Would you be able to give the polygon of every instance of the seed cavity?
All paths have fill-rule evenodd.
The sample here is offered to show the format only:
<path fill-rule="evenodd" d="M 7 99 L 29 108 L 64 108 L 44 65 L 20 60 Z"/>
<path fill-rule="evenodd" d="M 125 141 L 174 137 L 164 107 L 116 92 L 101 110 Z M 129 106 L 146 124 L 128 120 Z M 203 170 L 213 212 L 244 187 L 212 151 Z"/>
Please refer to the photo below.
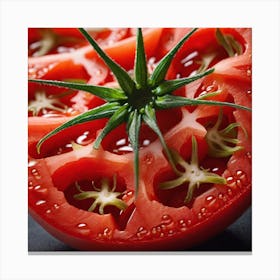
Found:
<path fill-rule="evenodd" d="M 185 199 L 185 204 L 188 204 L 193 198 L 194 191 L 198 188 L 204 183 L 221 184 L 225 184 L 226 182 L 225 178 L 222 177 L 215 173 L 210 172 L 206 169 L 203 169 L 200 165 L 198 159 L 198 153 L 197 142 L 195 138 L 196 137 L 192 137 L 192 157 L 190 163 L 186 162 L 176 151 L 172 151 L 172 155 L 175 165 L 174 170 L 178 177 L 173 180 L 164 182 L 160 184 L 160 188 L 164 190 L 172 189 L 187 183 L 188 190 Z M 176 166 L 180 166 L 183 171 L 178 170 Z"/>

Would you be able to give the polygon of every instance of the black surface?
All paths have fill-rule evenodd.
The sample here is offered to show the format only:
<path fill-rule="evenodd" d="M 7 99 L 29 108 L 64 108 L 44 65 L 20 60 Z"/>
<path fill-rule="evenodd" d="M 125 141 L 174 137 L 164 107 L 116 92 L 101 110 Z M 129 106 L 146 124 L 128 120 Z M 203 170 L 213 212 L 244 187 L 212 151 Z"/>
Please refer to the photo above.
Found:
<path fill-rule="evenodd" d="M 194 251 L 231 252 L 249 252 L 252 250 L 251 237 L 252 233 L 251 228 L 251 207 L 234 223 L 230 226 L 223 232 L 217 236 L 200 245 L 188 250 L 189 251 Z M 76 251 L 53 237 L 49 234 L 29 216 L 28 219 L 28 248 L 29 252 L 35 252 L 60 251 Z"/>

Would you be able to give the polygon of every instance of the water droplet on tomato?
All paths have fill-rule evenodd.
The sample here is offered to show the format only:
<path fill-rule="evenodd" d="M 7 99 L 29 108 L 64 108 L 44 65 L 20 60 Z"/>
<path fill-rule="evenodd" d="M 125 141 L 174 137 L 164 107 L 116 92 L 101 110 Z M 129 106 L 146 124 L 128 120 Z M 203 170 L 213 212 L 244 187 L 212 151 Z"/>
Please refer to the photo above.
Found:
<path fill-rule="evenodd" d="M 163 215 L 161 219 L 162 223 L 163 224 L 167 226 L 168 225 L 170 225 L 174 223 L 174 222 L 170 215 L 164 214 L 166 215 Z"/>
<path fill-rule="evenodd" d="M 36 165 L 37 163 L 37 161 L 35 160 L 30 160 L 28 163 L 28 167 L 32 167 Z"/>
<path fill-rule="evenodd" d="M 163 230 L 162 232 L 162 227 L 160 226 L 154 226 L 153 228 L 152 226 L 151 232 L 154 237 L 160 237 L 164 235 Z"/>
<path fill-rule="evenodd" d="M 104 237 L 105 236 L 107 236 L 111 235 L 112 231 L 112 230 L 107 227 L 106 227 L 103 232 Z"/>
<path fill-rule="evenodd" d="M 236 187 L 236 179 L 232 176 L 230 176 L 226 178 L 227 182 L 227 184 L 230 188 L 235 189 Z"/>
<path fill-rule="evenodd" d="M 202 218 L 202 213 L 199 212 L 197 215 L 198 220 L 201 220 Z"/>
<path fill-rule="evenodd" d="M 236 159 L 232 158 L 229 162 L 229 164 L 234 164 L 236 161 Z"/>
<path fill-rule="evenodd" d="M 185 220 L 183 219 L 182 219 L 178 221 L 178 224 L 180 231 L 186 231 L 187 229 L 187 224 Z"/>
<path fill-rule="evenodd" d="M 243 184 L 241 180 L 239 179 L 236 180 L 236 186 L 237 184 L 238 188 L 243 188 Z"/>
<path fill-rule="evenodd" d="M 215 198 L 215 196 L 211 195 L 210 195 L 206 197 L 205 200 L 206 203 L 211 203 Z"/>
<path fill-rule="evenodd" d="M 30 181 L 28 183 L 28 189 L 31 190 L 33 189 L 33 183 L 34 182 Z"/>
<path fill-rule="evenodd" d="M 90 230 L 87 225 L 86 223 L 80 223 L 76 225 L 77 228 L 80 234 L 84 235 L 88 235 L 90 234 Z"/>
<path fill-rule="evenodd" d="M 59 209 L 60 206 L 56 203 L 54 204 L 53 205 L 54 209 L 57 209 L 55 210 Z"/>
<path fill-rule="evenodd" d="M 48 214 L 50 214 L 52 212 L 51 209 L 47 209 L 46 212 Z"/>
<path fill-rule="evenodd" d="M 97 237 L 101 239 L 105 239 L 107 240 L 112 238 L 113 231 L 111 231 L 113 230 L 107 227 L 105 227 L 103 231 L 103 232 L 97 234 Z"/>
<path fill-rule="evenodd" d="M 242 170 L 237 170 L 236 172 L 236 176 L 240 178 L 244 173 Z"/>
<path fill-rule="evenodd" d="M 218 197 L 221 203 L 222 202 L 226 202 L 228 200 L 227 196 L 223 193 L 219 193 Z"/>
<path fill-rule="evenodd" d="M 233 184 L 231 183 L 235 182 L 234 178 L 231 176 L 230 176 L 226 178 L 227 184 Z"/>
<path fill-rule="evenodd" d="M 133 195 L 133 191 L 127 191 L 123 194 L 122 198 L 123 200 L 127 200 L 131 198 Z"/>
<path fill-rule="evenodd" d="M 219 168 L 217 167 L 215 167 L 211 169 L 212 172 L 217 173 L 219 170 Z"/>
<path fill-rule="evenodd" d="M 125 145 L 127 141 L 126 138 L 121 138 L 123 139 L 118 139 L 120 140 L 116 141 L 116 146 L 121 146 Z"/>
<path fill-rule="evenodd" d="M 77 224 L 78 229 L 79 228 L 83 228 L 87 227 L 87 224 L 85 223 L 81 223 Z"/>
<path fill-rule="evenodd" d="M 41 198 L 45 198 L 48 194 L 48 189 L 44 187 L 41 186 L 41 185 L 37 185 L 33 188 L 37 195 L 41 197 Z"/>
<path fill-rule="evenodd" d="M 205 203 L 207 208 L 205 211 L 202 207 L 203 211 L 202 209 L 203 214 L 204 212 L 205 214 L 207 209 L 208 211 L 206 212 L 210 213 L 213 212 L 219 208 L 219 203 L 216 197 L 217 196 L 211 195 L 210 195 L 205 198 Z"/>
<path fill-rule="evenodd" d="M 144 146 L 148 146 L 151 142 L 149 139 L 145 139 L 145 141 L 144 139 L 142 145 Z"/>
<path fill-rule="evenodd" d="M 252 74 L 252 73 L 251 69 L 247 69 L 247 73 L 246 71 L 247 76 L 249 76 L 249 78 Z"/>
<path fill-rule="evenodd" d="M 148 230 L 144 227 L 140 226 L 142 227 L 139 227 L 136 233 L 136 237 L 139 239 L 143 239 L 144 237 L 149 235 L 150 234 L 149 230 Z"/>
<path fill-rule="evenodd" d="M 244 182 L 248 181 L 247 180 L 247 176 L 245 172 L 241 170 L 237 170 L 236 173 L 236 177 L 238 178 Z"/>
<path fill-rule="evenodd" d="M 41 178 L 40 174 L 36 168 L 33 168 L 31 171 L 32 175 L 37 179 L 40 179 Z"/>
<path fill-rule="evenodd" d="M 202 214 L 206 213 L 207 209 L 204 207 L 202 208 L 200 209 L 202 210 L 200 210 Z"/>
<path fill-rule="evenodd" d="M 168 231 L 168 236 L 172 236 L 177 232 L 175 230 L 171 229 Z"/>
<path fill-rule="evenodd" d="M 114 149 L 113 150 L 114 153 L 121 154 L 129 152 L 132 152 L 133 150 L 127 138 L 120 138 L 122 139 L 118 139 L 115 144 L 116 148 Z"/>
<path fill-rule="evenodd" d="M 76 140 L 74 141 L 78 144 L 81 145 L 85 145 L 90 144 L 93 140 L 93 136 L 92 138 L 89 131 L 85 131 L 82 135 L 78 136 Z"/>
<path fill-rule="evenodd" d="M 35 204 L 38 206 L 45 204 L 47 202 L 44 200 L 38 200 Z"/>
<path fill-rule="evenodd" d="M 233 192 L 231 188 L 228 188 L 227 190 L 227 194 L 230 196 L 234 195 L 233 194 Z"/>

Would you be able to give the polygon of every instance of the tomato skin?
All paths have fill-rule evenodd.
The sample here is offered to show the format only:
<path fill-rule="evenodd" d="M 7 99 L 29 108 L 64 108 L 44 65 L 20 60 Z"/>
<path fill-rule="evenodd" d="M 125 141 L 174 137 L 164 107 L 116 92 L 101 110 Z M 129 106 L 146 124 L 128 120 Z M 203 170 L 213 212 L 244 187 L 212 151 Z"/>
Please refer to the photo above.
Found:
<path fill-rule="evenodd" d="M 242 128 L 237 130 L 237 138 L 244 149 L 223 160 L 209 158 L 205 136 L 207 132 L 207 120 L 215 120 L 220 112 L 218 106 L 208 107 L 204 105 L 196 107 L 185 107 L 181 109 L 158 112 L 159 124 L 164 133 L 168 146 L 178 151 L 187 162 L 191 157 L 191 136 L 195 136 L 199 147 L 198 156 L 201 165 L 205 168 L 219 169 L 221 174 L 227 181 L 226 185 L 201 186 L 201 192 L 197 193 L 191 205 L 183 205 L 180 196 L 184 191 L 175 189 L 171 204 L 165 200 L 158 186 L 162 180 L 167 180 L 168 176 L 174 176 L 158 139 L 146 128 L 142 129 L 142 138 L 150 141 L 149 145 L 140 148 L 140 168 L 141 172 L 139 194 L 134 198 L 133 154 L 128 152 L 118 154 L 108 148 L 110 141 L 116 142 L 124 137 L 122 130 L 108 135 L 99 150 L 92 149 L 92 141 L 104 126 L 107 120 L 96 121 L 65 130 L 43 144 L 41 154 L 36 153 L 36 143 L 46 134 L 75 115 L 103 102 L 80 92 L 74 94 L 72 106 L 76 110 L 72 116 L 62 115 L 55 117 L 30 116 L 28 125 L 29 169 L 28 204 L 30 215 L 50 233 L 61 241 L 78 250 L 89 251 L 181 250 L 190 248 L 216 235 L 237 219 L 251 204 L 251 147 L 252 127 L 251 112 L 225 109 L 227 117 L 241 124 Z M 198 96 L 205 88 L 215 86 L 223 92 L 213 98 L 220 101 L 232 101 L 238 104 L 251 107 L 251 77 L 247 71 L 251 66 L 251 35 L 249 29 L 226 29 L 222 31 L 235 35 L 243 45 L 243 54 L 230 58 L 224 58 L 216 63 L 214 73 L 185 87 L 177 94 L 193 98 Z M 70 54 L 57 54 L 29 59 L 29 69 L 48 67 L 45 73 L 34 73 L 34 78 L 55 79 L 61 80 L 69 78 L 86 80 L 88 83 L 103 84 L 111 80 L 107 68 L 90 48 L 83 47 Z M 97 211 L 89 212 L 71 205 L 67 199 L 65 192 L 70 185 L 83 180 L 93 181 L 97 178 L 104 177 L 112 179 L 115 174 L 124 183 L 126 189 L 121 198 L 128 204 L 128 208 L 117 213 L 109 212 L 102 215 Z M 168 28 L 147 29 L 144 39 L 148 57 L 162 57 L 189 29 Z M 134 60 L 135 38 L 130 36 L 105 48 L 106 52 L 127 70 L 132 68 Z M 208 45 L 214 45 L 214 29 L 199 30 L 179 52 L 169 71 L 169 78 L 174 77 L 181 66 L 178 62 L 189 49 L 203 48 L 206 40 Z M 82 136 L 89 131 L 92 138 L 79 148 L 73 147 L 63 153 L 57 153 L 58 149 Z M 34 84 L 29 85 L 29 99 L 33 98 L 37 88 Z M 61 91 L 54 87 L 45 89 L 51 94 Z M 73 31 L 66 29 L 55 28 L 55 32 L 61 33 Z M 34 35 L 37 30 L 30 30 L 30 41 Z M 92 74 L 101 71 L 101 77 Z M 167 38 L 174 38 L 170 42 Z"/>
<path fill-rule="evenodd" d="M 135 240 L 130 242 L 127 240 L 123 241 L 113 240 L 107 240 L 107 242 L 82 238 L 68 234 L 64 231 L 59 230 L 58 227 L 49 223 L 39 215 L 31 211 L 30 213 L 34 219 L 50 233 L 58 239 L 67 244 L 71 247 L 83 251 L 140 251 L 184 250 L 193 247 L 213 237 L 219 233 L 242 215 L 244 211 L 248 208 L 251 203 L 251 190 L 249 189 L 240 195 L 240 198 L 225 207 L 220 209 L 220 211 L 214 214 L 209 218 L 200 223 L 183 233 L 176 235 L 176 239 L 172 237 L 153 241 L 149 241 L 145 240 L 140 242 Z"/>

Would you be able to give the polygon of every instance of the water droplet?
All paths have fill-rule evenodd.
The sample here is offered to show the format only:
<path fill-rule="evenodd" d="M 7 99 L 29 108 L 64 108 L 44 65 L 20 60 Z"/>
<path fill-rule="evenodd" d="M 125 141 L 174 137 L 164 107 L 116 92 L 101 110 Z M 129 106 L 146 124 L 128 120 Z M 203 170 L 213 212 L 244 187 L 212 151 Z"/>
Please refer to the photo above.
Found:
<path fill-rule="evenodd" d="M 37 179 L 40 179 L 41 177 L 37 169 L 35 168 L 34 167 L 31 171 L 32 175 Z"/>
<path fill-rule="evenodd" d="M 103 239 L 107 239 L 107 240 L 112 238 L 112 230 L 110 228 L 106 227 L 107 228 L 104 228 L 103 232 L 99 233 L 98 233 L 97 237 Z M 86 233 L 89 234 L 90 232 L 90 230 L 88 229 L 86 229 Z M 84 228 L 83 230 L 85 230 Z"/>
<path fill-rule="evenodd" d="M 123 138 L 116 141 L 116 146 L 122 146 L 126 144 L 126 138 Z"/>
<path fill-rule="evenodd" d="M 251 69 L 247 69 L 247 73 L 246 71 L 247 76 L 251 76 L 252 74 L 252 73 Z"/>
<path fill-rule="evenodd" d="M 173 219 L 168 215 L 166 214 L 162 216 L 161 220 L 163 225 L 167 225 L 165 226 L 173 224 Z"/>
<path fill-rule="evenodd" d="M 187 229 L 187 225 L 185 220 L 183 219 L 182 219 L 178 221 L 178 226 L 179 224 L 180 231 L 186 231 Z"/>
<path fill-rule="evenodd" d="M 247 152 L 246 155 L 250 160 L 252 157 L 251 153 L 249 152 Z"/>
<path fill-rule="evenodd" d="M 177 232 L 175 230 L 171 229 L 168 231 L 168 235 L 171 236 L 175 234 Z"/>
<path fill-rule="evenodd" d="M 33 183 L 34 182 L 30 181 L 28 183 L 28 188 L 29 190 L 33 190 L 34 186 L 33 187 Z"/>
<path fill-rule="evenodd" d="M 236 177 L 238 178 L 237 182 L 239 179 L 243 185 L 247 185 L 248 183 L 248 181 L 247 176 L 245 172 L 241 170 L 237 170 L 236 173 Z"/>
<path fill-rule="evenodd" d="M 46 212 L 48 214 L 50 214 L 52 212 L 51 209 L 47 209 Z"/>
<path fill-rule="evenodd" d="M 37 195 L 39 195 L 41 197 L 46 197 L 48 194 L 48 189 L 41 186 L 41 185 L 37 185 L 33 188 Z"/>
<path fill-rule="evenodd" d="M 211 169 L 211 171 L 217 173 L 219 170 L 219 168 L 217 167 L 215 167 Z"/>
<path fill-rule="evenodd" d="M 236 159 L 232 158 L 229 162 L 229 164 L 234 164 L 236 161 Z"/>
<path fill-rule="evenodd" d="M 136 237 L 139 239 L 141 239 L 148 235 L 149 235 L 149 231 L 145 228 L 141 226 L 142 227 L 139 227 L 136 233 Z"/>
<path fill-rule="evenodd" d="M 201 220 L 202 218 L 202 213 L 199 212 L 197 215 L 198 219 Z"/>
<path fill-rule="evenodd" d="M 247 94 L 251 94 L 253 92 L 251 90 L 247 90 Z"/>
<path fill-rule="evenodd" d="M 211 195 L 207 196 L 205 199 L 206 203 L 208 203 L 208 204 L 212 202 L 215 198 L 215 196 Z"/>
<path fill-rule="evenodd" d="M 87 224 L 85 223 L 80 223 L 76 225 L 76 227 L 78 230 L 79 234 L 86 236 L 90 234 L 90 229 L 89 229 Z"/>
<path fill-rule="evenodd" d="M 236 172 L 236 176 L 239 177 L 240 177 L 245 173 L 241 170 L 237 170 Z"/>
<path fill-rule="evenodd" d="M 87 224 L 85 223 L 81 223 L 77 224 L 78 229 L 79 228 L 83 228 L 87 227 Z"/>
<path fill-rule="evenodd" d="M 45 204 L 47 202 L 44 200 L 38 200 L 36 203 L 37 206 Z"/>
<path fill-rule="evenodd" d="M 232 188 L 235 189 L 236 187 L 236 179 L 234 177 L 230 176 L 226 178 L 227 182 L 227 185 Z"/>
<path fill-rule="evenodd" d="M 213 212 L 219 208 L 219 204 L 217 199 L 214 195 L 210 195 L 205 198 L 205 202 L 207 206 L 207 207 L 206 211 L 207 209 L 210 215 L 211 212 Z M 205 210 L 202 211 L 206 212 Z"/>
<path fill-rule="evenodd" d="M 233 194 L 233 192 L 231 188 L 228 188 L 227 190 L 227 194 L 230 196 L 234 195 Z"/>
<path fill-rule="evenodd" d="M 218 196 L 219 200 L 225 202 L 227 201 L 227 197 L 224 193 L 220 193 Z"/>
<path fill-rule="evenodd" d="M 32 167 L 36 165 L 37 163 L 37 161 L 35 160 L 30 160 L 28 163 L 28 167 Z"/>
<path fill-rule="evenodd" d="M 90 133 L 89 131 L 85 131 L 82 135 L 78 136 L 75 141 L 78 145 L 86 145 L 91 143 L 93 139 L 91 138 Z"/>
<path fill-rule="evenodd" d="M 240 188 L 244 187 L 243 186 L 242 181 L 239 179 L 236 180 L 236 185 Z"/>
<path fill-rule="evenodd" d="M 157 226 L 152 227 L 151 232 L 154 237 L 159 237 L 163 235 L 161 234 L 165 235 L 164 234 L 162 230 L 162 227 L 159 225 Z"/>
<path fill-rule="evenodd" d="M 124 193 L 122 198 L 125 200 L 130 199 L 133 195 L 133 191 L 128 191 Z"/>
<path fill-rule="evenodd" d="M 230 176 L 226 178 L 227 184 L 231 184 L 235 181 L 233 177 L 231 176 Z"/>
<path fill-rule="evenodd" d="M 60 206 L 56 203 L 54 204 L 53 205 L 54 209 L 57 209 L 55 210 L 59 209 Z"/>
<path fill-rule="evenodd" d="M 150 144 L 150 140 L 149 139 L 145 139 L 145 141 L 144 139 L 142 145 L 144 146 L 148 146 Z"/>
<path fill-rule="evenodd" d="M 201 212 L 202 214 L 206 212 L 207 210 L 204 206 L 202 209 L 201 207 Z"/>

